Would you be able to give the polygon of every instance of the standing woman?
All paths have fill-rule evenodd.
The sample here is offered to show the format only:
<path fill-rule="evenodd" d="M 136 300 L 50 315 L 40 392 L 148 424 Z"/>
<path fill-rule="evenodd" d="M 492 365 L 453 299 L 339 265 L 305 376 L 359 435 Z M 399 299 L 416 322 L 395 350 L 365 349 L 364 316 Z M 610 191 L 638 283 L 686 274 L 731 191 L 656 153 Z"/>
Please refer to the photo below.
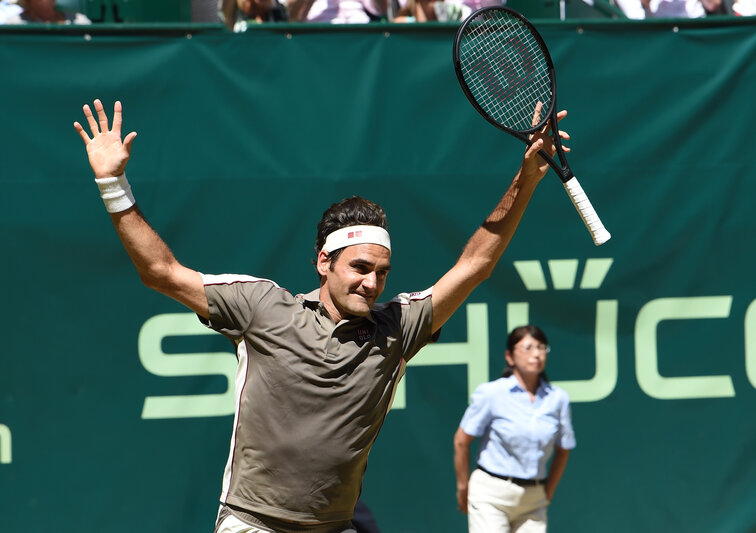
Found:
<path fill-rule="evenodd" d="M 571 420 L 569 398 L 565 391 L 549 383 L 544 372 L 546 361 L 550 348 L 545 333 L 535 325 L 517 327 L 509 334 L 505 356 L 507 365 L 501 378 L 477 387 L 454 437 L 454 463 L 457 482 L 457 498 L 459 510 L 468 515 L 469 533 L 520 533 L 543 532 L 547 531 L 547 509 L 566 466 L 569 452 L 576 444 Z M 469 473 L 470 444 L 477 437 L 481 437 L 476 469 Z M 547 473 L 547 463 L 553 453 L 553 460 Z"/>

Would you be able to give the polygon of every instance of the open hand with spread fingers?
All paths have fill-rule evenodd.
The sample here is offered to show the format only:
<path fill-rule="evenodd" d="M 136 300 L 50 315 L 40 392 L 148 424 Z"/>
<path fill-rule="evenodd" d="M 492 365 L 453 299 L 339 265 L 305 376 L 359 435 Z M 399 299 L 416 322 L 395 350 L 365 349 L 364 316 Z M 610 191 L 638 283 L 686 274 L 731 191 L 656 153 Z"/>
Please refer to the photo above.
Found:
<path fill-rule="evenodd" d="M 83 105 L 83 111 L 91 132 L 91 137 L 79 122 L 74 122 L 74 127 L 81 137 L 85 144 L 90 164 L 94 172 L 96 178 L 102 178 L 118 176 L 124 173 L 125 168 L 130 156 L 131 148 L 137 132 L 131 132 L 122 140 L 121 136 L 122 118 L 122 106 L 119 100 L 114 103 L 114 110 L 112 128 L 109 127 L 108 118 L 100 100 L 96 99 L 93 104 L 97 114 L 96 120 L 89 105 Z"/>

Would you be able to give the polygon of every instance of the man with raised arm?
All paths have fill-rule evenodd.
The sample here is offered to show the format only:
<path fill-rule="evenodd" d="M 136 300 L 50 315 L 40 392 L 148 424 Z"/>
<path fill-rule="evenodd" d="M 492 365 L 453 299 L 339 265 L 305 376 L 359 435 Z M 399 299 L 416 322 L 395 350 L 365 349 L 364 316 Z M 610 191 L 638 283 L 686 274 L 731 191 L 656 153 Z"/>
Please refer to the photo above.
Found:
<path fill-rule="evenodd" d="M 327 208 L 317 228 L 315 265 L 320 286 L 307 294 L 292 295 L 270 280 L 244 275 L 206 275 L 182 265 L 140 212 L 124 174 L 136 133 L 132 132 L 122 138 L 122 105 L 116 101 L 111 127 L 101 101 L 94 100 L 95 116 L 87 104 L 83 110 L 91 135 L 77 122 L 73 125 L 84 141 L 95 179 L 116 230 L 143 283 L 192 309 L 204 324 L 229 338 L 235 346 L 239 363 L 236 380 L 236 408 L 230 453 L 223 477 L 216 533 L 346 533 L 354 531 L 350 522 L 360 492 L 368 454 L 389 409 L 392 396 L 410 358 L 439 335 L 440 329 L 478 284 L 489 277 L 510 240 L 535 189 L 549 167 L 537 154 L 539 148 L 554 152 L 545 130 L 537 133 L 506 193 L 468 242 L 456 264 L 431 287 L 421 292 L 402 293 L 386 303 L 378 303 L 391 267 L 391 246 L 385 213 L 379 205 L 359 197 L 348 198 Z"/>

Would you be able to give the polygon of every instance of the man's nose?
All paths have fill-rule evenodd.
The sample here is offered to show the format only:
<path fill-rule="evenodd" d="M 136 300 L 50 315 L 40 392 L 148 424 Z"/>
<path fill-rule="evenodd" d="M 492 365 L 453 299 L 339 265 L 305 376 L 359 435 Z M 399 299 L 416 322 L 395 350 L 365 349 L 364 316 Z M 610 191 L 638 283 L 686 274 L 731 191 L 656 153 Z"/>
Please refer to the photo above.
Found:
<path fill-rule="evenodd" d="M 362 284 L 366 287 L 374 290 L 377 286 L 377 278 L 376 273 L 372 272 L 363 276 Z"/>

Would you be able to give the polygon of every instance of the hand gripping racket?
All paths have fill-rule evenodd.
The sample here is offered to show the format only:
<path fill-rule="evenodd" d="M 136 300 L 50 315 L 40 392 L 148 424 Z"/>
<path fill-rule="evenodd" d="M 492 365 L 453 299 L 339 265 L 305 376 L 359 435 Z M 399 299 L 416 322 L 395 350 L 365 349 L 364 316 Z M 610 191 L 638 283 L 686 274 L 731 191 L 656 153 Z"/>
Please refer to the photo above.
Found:
<path fill-rule="evenodd" d="M 556 82 L 553 63 L 543 40 L 531 23 L 515 10 L 497 6 L 479 9 L 470 15 L 458 29 L 453 48 L 454 67 L 461 86 L 468 99 L 479 113 L 491 123 L 530 145 L 530 135 L 543 128 L 551 120 L 553 140 L 559 163 L 542 150 L 538 153 L 556 171 L 572 201 L 590 232 L 596 245 L 602 244 L 610 239 L 610 234 L 605 228 L 567 162 L 558 132 L 556 100 Z M 538 102 L 542 105 L 540 117 L 533 118 Z"/>

